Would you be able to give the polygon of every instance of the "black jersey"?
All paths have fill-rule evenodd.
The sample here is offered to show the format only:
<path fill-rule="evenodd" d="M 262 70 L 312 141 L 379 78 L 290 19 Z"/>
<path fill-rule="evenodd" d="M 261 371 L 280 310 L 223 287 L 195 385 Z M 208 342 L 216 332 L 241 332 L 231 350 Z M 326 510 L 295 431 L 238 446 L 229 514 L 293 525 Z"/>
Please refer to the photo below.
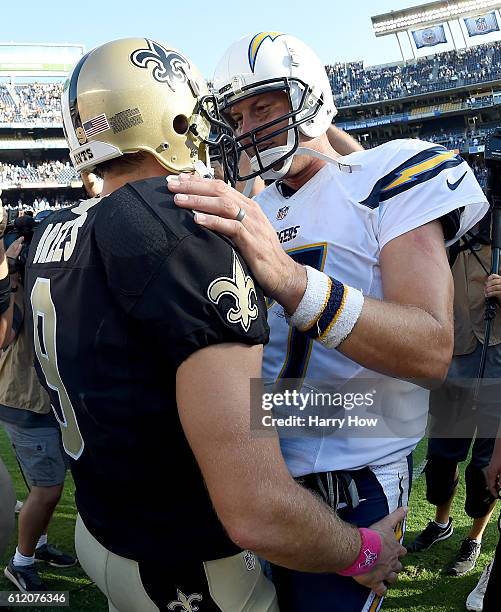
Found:
<path fill-rule="evenodd" d="M 26 270 L 27 316 L 31 313 L 37 370 L 62 426 L 64 447 L 70 456 L 76 491 L 76 506 L 87 528 L 105 547 L 119 555 L 138 560 L 165 557 L 167 550 L 171 559 L 213 559 L 239 552 L 225 533 L 214 512 L 200 472 L 180 425 L 176 404 L 176 369 L 190 354 L 208 345 L 226 342 L 259 344 L 267 342 L 268 330 L 262 292 L 249 275 L 248 268 L 227 239 L 194 224 L 192 212 L 177 209 L 162 177 L 130 183 L 102 199 L 92 199 L 52 214 L 34 235 Z"/>

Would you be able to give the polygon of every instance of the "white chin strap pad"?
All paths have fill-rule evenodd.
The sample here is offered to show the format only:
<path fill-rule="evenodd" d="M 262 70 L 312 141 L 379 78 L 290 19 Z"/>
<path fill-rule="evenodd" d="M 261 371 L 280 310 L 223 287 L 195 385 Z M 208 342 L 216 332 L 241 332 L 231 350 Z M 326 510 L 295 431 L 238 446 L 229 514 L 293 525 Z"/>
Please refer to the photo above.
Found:
<path fill-rule="evenodd" d="M 282 164 L 279 169 L 270 168 L 270 169 L 260 174 L 261 178 L 265 180 L 277 180 L 285 176 L 288 172 L 292 163 L 293 155 L 281 162 L 276 162 Z M 278 160 L 285 154 L 291 150 L 286 147 L 275 147 L 260 154 L 261 161 L 264 166 L 271 164 L 276 160 Z M 258 171 L 259 169 L 256 156 L 251 159 L 251 167 L 253 171 Z"/>
<path fill-rule="evenodd" d="M 315 157 L 320 159 L 328 163 L 336 165 L 340 171 L 350 173 L 361 170 L 361 165 L 357 164 L 347 164 L 337 159 L 332 158 L 320 152 L 304 147 L 300 147 L 288 158 L 284 161 L 281 168 L 277 170 L 271 169 L 260 175 L 264 180 L 277 180 L 283 178 L 288 172 L 291 166 L 293 159 L 296 155 L 301 155 Z M 272 163 L 274 159 L 278 159 L 291 149 L 286 146 L 272 148 L 263 152 L 260 156 L 264 166 L 269 164 L 267 163 Z M 260 170 L 255 156 L 251 160 L 251 166 L 253 171 Z"/>
<path fill-rule="evenodd" d="M 275 162 L 283 164 L 277 171 L 272 168 L 259 175 L 266 180 L 277 180 L 285 176 L 289 170 L 292 163 L 293 155 L 281 162 L 277 161 L 285 155 L 289 153 L 293 149 L 295 140 L 293 130 L 289 130 L 286 145 L 271 148 L 259 154 L 263 166 L 273 166 Z M 256 156 L 253 156 L 250 161 L 252 170 L 254 172 L 259 171 L 260 167 Z"/>
<path fill-rule="evenodd" d="M 341 161 L 343 158 L 335 159 L 328 156 L 320 152 L 310 149 L 306 147 L 298 147 L 298 148 L 292 157 L 296 155 L 305 155 L 318 158 L 328 163 L 336 165 L 340 171 L 350 173 L 361 170 L 362 166 L 359 164 L 348 164 Z"/>

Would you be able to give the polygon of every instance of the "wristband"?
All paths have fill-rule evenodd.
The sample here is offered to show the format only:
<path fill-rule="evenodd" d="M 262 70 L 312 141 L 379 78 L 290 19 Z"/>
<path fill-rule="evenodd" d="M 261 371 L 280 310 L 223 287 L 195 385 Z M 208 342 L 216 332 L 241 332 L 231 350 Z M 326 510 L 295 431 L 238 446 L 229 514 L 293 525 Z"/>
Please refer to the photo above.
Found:
<path fill-rule="evenodd" d="M 320 316 L 326 304 L 327 298 L 330 292 L 331 280 L 326 274 L 309 266 L 305 266 L 307 277 L 307 286 L 303 297 L 294 313 L 290 318 L 291 325 L 302 331 L 311 328 Z"/>
<path fill-rule="evenodd" d="M 382 542 L 380 534 L 376 531 L 365 528 L 360 528 L 359 532 L 362 540 L 359 554 L 354 563 L 347 568 L 337 572 L 341 576 L 356 576 L 367 573 L 371 570 L 377 562 L 380 556 L 382 547 Z"/>
<path fill-rule="evenodd" d="M 336 348 L 350 334 L 362 311 L 364 300 L 362 292 L 340 282 L 313 268 L 306 266 L 307 276 L 307 285 L 305 293 L 297 309 L 290 319 L 291 324 L 311 338 L 320 342 L 329 349 Z"/>

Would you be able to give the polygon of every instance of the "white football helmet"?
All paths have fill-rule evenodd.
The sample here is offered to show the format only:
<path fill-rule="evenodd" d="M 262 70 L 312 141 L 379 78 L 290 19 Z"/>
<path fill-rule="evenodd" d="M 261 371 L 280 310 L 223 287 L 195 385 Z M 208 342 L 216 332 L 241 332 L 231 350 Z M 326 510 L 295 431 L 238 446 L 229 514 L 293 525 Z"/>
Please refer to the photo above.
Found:
<path fill-rule="evenodd" d="M 244 181 L 259 175 L 266 179 L 277 179 L 286 175 L 290 168 L 295 153 L 309 153 L 305 148 L 299 148 L 300 134 L 312 138 L 325 133 L 337 113 L 328 77 L 321 61 L 307 45 L 293 36 L 276 32 L 262 32 L 255 35 L 244 37 L 230 46 L 216 68 L 213 84 L 220 111 L 222 115 L 236 102 L 268 91 L 284 91 L 289 98 L 290 112 L 257 128 L 236 136 L 237 152 L 250 151 L 252 173 L 245 176 L 238 176 L 238 180 Z M 287 131 L 287 144 L 259 151 L 257 147 L 271 138 Z M 263 135 L 261 132 L 287 120 L 287 125 Z"/>

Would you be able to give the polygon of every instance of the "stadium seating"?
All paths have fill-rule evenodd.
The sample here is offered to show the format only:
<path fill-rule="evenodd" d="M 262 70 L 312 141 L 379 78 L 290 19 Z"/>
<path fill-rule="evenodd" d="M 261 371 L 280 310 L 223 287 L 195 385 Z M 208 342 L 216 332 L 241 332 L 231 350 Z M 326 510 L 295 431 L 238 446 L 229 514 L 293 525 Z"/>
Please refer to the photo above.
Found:
<path fill-rule="evenodd" d="M 0 123 L 22 123 L 61 124 L 61 112 L 60 97 L 62 90 L 62 82 L 54 83 L 32 83 L 20 84 L 10 88 L 4 84 L 0 84 Z"/>
<path fill-rule="evenodd" d="M 337 63 L 326 67 L 338 106 L 346 106 L 377 102 L 456 88 L 471 84 L 493 81 L 501 78 L 501 41 L 485 45 L 479 45 L 471 48 L 441 53 L 405 64 L 401 63 L 391 65 L 368 68 L 364 68 L 363 62 Z"/>
<path fill-rule="evenodd" d="M 79 181 L 80 179 L 77 173 L 69 162 L 53 161 L 24 166 L 12 164 L 6 164 L 0 163 L 0 185 L 8 186 L 24 183 L 46 183 L 68 185 L 72 182 Z"/>

